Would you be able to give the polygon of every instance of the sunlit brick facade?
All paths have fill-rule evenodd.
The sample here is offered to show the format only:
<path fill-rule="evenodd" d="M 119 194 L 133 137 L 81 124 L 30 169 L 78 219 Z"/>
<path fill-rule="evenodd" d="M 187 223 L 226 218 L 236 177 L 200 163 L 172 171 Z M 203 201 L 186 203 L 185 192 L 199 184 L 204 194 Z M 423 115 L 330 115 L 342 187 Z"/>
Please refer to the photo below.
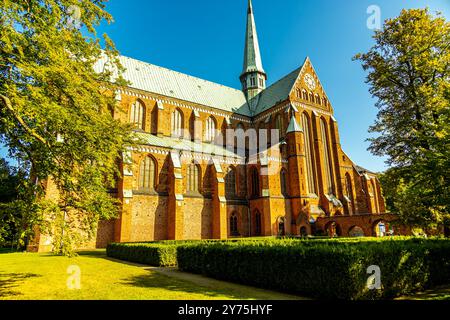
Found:
<path fill-rule="evenodd" d="M 170 239 L 224 239 L 234 237 L 325 234 L 346 236 L 361 233 L 367 236 L 377 235 L 379 231 L 376 227 L 381 220 L 386 223 L 393 218 L 384 214 L 386 210 L 379 182 L 375 174 L 355 165 L 341 147 L 337 122 L 333 115 L 333 107 L 324 90 L 309 58 L 296 70 L 266 88 L 267 76 L 262 66 L 252 6 L 249 2 L 244 67 L 240 79 L 243 90 L 237 90 L 128 58 L 122 57 L 121 62 L 127 70 L 124 75 L 132 85 L 116 91 L 116 99 L 121 111 L 114 114 L 115 118 L 134 124 L 138 135 L 145 142 L 140 146 L 124 154 L 121 166 L 123 174 L 113 194 L 121 200 L 120 218 L 115 221 L 102 223 L 98 233 L 97 246 L 101 247 L 110 242 L 146 241 Z M 273 136 L 263 134 L 275 129 L 280 138 L 272 142 Z M 237 136 L 227 136 L 228 131 Z"/>

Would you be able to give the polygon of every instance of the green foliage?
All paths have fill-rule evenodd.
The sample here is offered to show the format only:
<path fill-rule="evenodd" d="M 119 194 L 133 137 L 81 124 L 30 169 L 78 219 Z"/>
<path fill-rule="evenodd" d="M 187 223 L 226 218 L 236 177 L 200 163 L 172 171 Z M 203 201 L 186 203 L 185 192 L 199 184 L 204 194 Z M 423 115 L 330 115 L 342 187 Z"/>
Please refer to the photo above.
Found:
<path fill-rule="evenodd" d="M 130 127 L 113 118 L 113 113 L 118 111 L 113 93 L 117 85 L 125 84 L 120 77 L 122 69 L 117 58 L 118 54 L 106 34 L 103 38 L 105 49 L 101 48 L 100 41 L 95 32 L 95 26 L 104 21 L 110 22 L 113 18 L 104 10 L 105 0 L 3 0 L 0 9 L 0 142 L 7 146 L 11 157 L 16 158 L 27 173 L 26 179 L 31 182 L 25 185 L 28 198 L 23 201 L 38 204 L 35 208 L 44 209 L 41 204 L 49 204 L 55 216 L 49 219 L 54 225 L 48 231 L 54 233 L 55 247 L 58 252 L 70 252 L 76 243 L 90 239 L 100 219 L 108 219 L 117 216 L 116 201 L 107 193 L 119 175 L 117 160 L 126 147 L 133 144 Z M 44 183 L 52 180 L 59 192 L 58 197 L 48 198 L 46 203 L 42 201 Z M 109 62 L 102 72 L 95 72 L 93 66 L 102 57 L 106 57 Z M 73 23 L 72 18 L 73 8 L 80 8 L 80 21 Z M 114 86 L 110 81 L 117 72 L 119 76 Z M 35 214 L 45 214 L 41 211 Z"/>
<path fill-rule="evenodd" d="M 378 99 L 377 104 L 379 111 L 376 122 L 371 128 L 372 132 L 379 135 L 371 139 L 370 149 L 375 155 L 388 156 L 388 163 L 393 167 L 384 176 L 382 180 L 386 198 L 391 209 L 399 213 L 404 222 L 416 225 L 431 226 L 438 224 L 450 225 L 450 84 L 448 80 L 450 76 L 450 24 L 439 14 L 433 17 L 427 9 L 402 10 L 399 17 L 385 21 L 384 29 L 375 33 L 374 37 L 376 44 L 366 54 L 358 54 L 355 58 L 362 61 L 364 70 L 370 71 L 367 79 L 372 95 Z"/>
<path fill-rule="evenodd" d="M 179 246 L 177 252 L 178 265 L 181 270 L 202 274 L 219 279 L 271 289 L 286 291 L 319 298 L 342 299 L 378 299 L 391 298 L 426 288 L 433 285 L 450 283 L 450 241 L 444 240 L 401 239 L 395 240 L 370 240 L 360 241 L 342 239 L 338 240 L 287 240 L 199 243 Z M 368 290 L 367 285 L 367 268 L 372 265 L 378 265 L 381 270 L 382 290 Z"/>
<path fill-rule="evenodd" d="M 19 184 L 19 176 L 11 166 L 10 167 L 4 158 L 0 158 L 0 203 L 5 203 L 10 201 L 16 198 L 18 193 L 17 189 Z"/>
<path fill-rule="evenodd" d="M 39 223 L 39 218 L 36 214 L 38 203 L 28 202 L 26 183 L 28 183 L 24 178 L 24 172 L 16 168 L 10 167 L 4 159 L 0 159 L 0 246 L 8 244 L 10 246 L 21 250 L 25 245 L 26 239 L 32 235 L 33 231 L 33 225 Z"/>
<path fill-rule="evenodd" d="M 113 243 L 108 245 L 107 250 L 107 255 L 110 257 L 132 262 L 164 267 L 167 266 L 175 266 L 177 263 L 177 254 L 176 248 L 180 243 L 172 242 L 174 243 Z"/>

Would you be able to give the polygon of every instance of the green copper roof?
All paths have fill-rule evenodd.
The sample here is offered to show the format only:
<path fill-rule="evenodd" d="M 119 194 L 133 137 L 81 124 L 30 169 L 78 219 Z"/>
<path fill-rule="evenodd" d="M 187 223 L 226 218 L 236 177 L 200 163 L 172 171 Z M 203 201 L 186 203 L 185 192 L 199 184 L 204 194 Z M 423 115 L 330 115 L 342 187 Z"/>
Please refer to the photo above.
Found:
<path fill-rule="evenodd" d="M 278 103 L 288 98 L 291 91 L 303 67 L 300 67 L 267 88 L 254 98 L 258 101 L 256 109 L 255 114 L 256 115 L 265 111 L 276 105 Z"/>
<path fill-rule="evenodd" d="M 301 132 L 303 131 L 297 122 L 294 116 L 292 116 L 288 127 L 286 133 L 297 132 Z"/>
<path fill-rule="evenodd" d="M 186 101 L 246 116 L 252 116 L 246 100 L 245 95 L 242 91 L 205 80 L 185 74 L 161 67 L 124 56 L 120 56 L 120 63 L 126 68 L 122 76 L 130 83 L 129 87 Z M 105 55 L 94 67 L 99 73 L 109 61 Z M 117 79 L 117 71 L 113 78 Z"/>
<path fill-rule="evenodd" d="M 249 0 L 248 4 L 247 23 L 246 35 L 244 57 L 244 62 L 242 74 L 258 71 L 257 72 L 265 73 L 263 68 L 259 46 L 258 38 L 256 29 L 256 25 L 253 12 L 253 8 L 251 0 Z"/>
<path fill-rule="evenodd" d="M 228 150 L 224 147 L 208 143 L 199 143 L 193 142 L 189 140 L 160 136 L 155 136 L 155 135 L 143 132 L 135 132 L 136 137 L 140 140 L 143 145 L 153 146 L 165 148 L 191 152 L 202 153 L 207 155 L 226 156 L 226 157 L 239 158 L 239 156 L 233 152 Z"/>

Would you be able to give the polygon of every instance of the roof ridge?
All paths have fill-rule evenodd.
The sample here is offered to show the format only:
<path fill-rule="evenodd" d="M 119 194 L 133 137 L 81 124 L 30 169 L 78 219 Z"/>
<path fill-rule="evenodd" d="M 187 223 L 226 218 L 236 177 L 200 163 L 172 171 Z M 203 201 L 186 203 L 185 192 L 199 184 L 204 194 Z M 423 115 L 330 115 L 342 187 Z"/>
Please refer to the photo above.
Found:
<path fill-rule="evenodd" d="M 270 88 L 276 84 L 284 80 L 295 73 L 301 71 L 301 70 L 303 67 L 303 65 L 301 65 L 301 66 L 290 72 L 275 82 L 273 83 L 261 92 L 261 93 Z"/>

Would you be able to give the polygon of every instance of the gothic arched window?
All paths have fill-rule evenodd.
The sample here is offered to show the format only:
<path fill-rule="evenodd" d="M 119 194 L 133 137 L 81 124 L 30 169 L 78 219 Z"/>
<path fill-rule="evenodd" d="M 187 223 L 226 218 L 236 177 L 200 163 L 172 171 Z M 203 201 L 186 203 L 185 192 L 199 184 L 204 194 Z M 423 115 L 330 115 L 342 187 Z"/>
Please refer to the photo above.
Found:
<path fill-rule="evenodd" d="M 130 112 L 130 123 L 134 125 L 135 128 L 144 130 L 145 109 L 143 104 L 138 100 L 137 100 L 131 105 Z"/>
<path fill-rule="evenodd" d="M 349 215 L 353 214 L 354 210 L 353 191 L 351 178 L 349 174 L 347 173 L 345 176 L 345 182 L 346 198 L 347 196 Z"/>
<path fill-rule="evenodd" d="M 251 173 L 251 188 L 252 193 L 251 193 L 253 197 L 259 197 L 260 195 L 259 178 L 259 174 L 257 168 L 252 168 Z"/>
<path fill-rule="evenodd" d="M 186 180 L 187 178 L 186 188 L 187 192 L 199 192 L 200 171 L 198 165 L 194 163 L 192 163 L 188 165 L 187 170 L 187 175 Z"/>
<path fill-rule="evenodd" d="M 238 226 L 238 219 L 235 213 L 233 213 L 230 218 L 230 232 L 232 236 L 237 236 L 239 235 Z"/>
<path fill-rule="evenodd" d="M 321 105 L 321 99 L 319 95 L 317 93 L 315 96 L 316 105 L 317 104 Z"/>
<path fill-rule="evenodd" d="M 171 135 L 175 137 L 182 137 L 183 133 L 184 125 L 183 120 L 184 122 L 184 117 L 182 113 L 179 109 L 175 109 L 172 114 L 171 131 L 172 129 Z"/>
<path fill-rule="evenodd" d="M 282 135 L 283 127 L 283 121 L 282 116 L 278 114 L 275 119 L 275 129 L 279 130 L 280 132 L 280 136 Z"/>
<path fill-rule="evenodd" d="M 155 162 L 153 158 L 149 156 L 147 156 L 142 160 L 140 164 L 139 177 L 139 190 L 154 190 L 155 186 L 156 167 Z"/>
<path fill-rule="evenodd" d="M 327 127 L 324 119 L 322 118 L 320 122 L 321 126 L 321 130 L 322 146 L 323 151 L 324 163 L 326 175 L 325 194 L 329 194 L 327 195 L 333 194 L 332 179 L 332 165 L 330 159 L 330 155 L 328 145 L 329 147 L 329 143 L 328 134 L 326 128 Z"/>
<path fill-rule="evenodd" d="M 302 92 L 303 98 L 304 100 L 308 100 L 308 94 L 306 90 L 303 90 Z"/>
<path fill-rule="evenodd" d="M 302 115 L 302 124 L 304 135 L 304 140 L 306 160 L 306 168 L 307 192 L 310 194 L 315 194 L 316 192 L 315 186 L 314 175 L 313 158 L 311 133 L 309 119 L 307 115 L 304 112 Z"/>
<path fill-rule="evenodd" d="M 231 167 L 225 177 L 226 197 L 231 198 L 235 197 L 236 195 L 236 176 L 235 169 Z"/>
<path fill-rule="evenodd" d="M 214 140 L 216 135 L 216 122 L 215 120 L 212 116 L 208 118 L 206 122 L 206 129 L 205 140 L 209 142 Z"/>

